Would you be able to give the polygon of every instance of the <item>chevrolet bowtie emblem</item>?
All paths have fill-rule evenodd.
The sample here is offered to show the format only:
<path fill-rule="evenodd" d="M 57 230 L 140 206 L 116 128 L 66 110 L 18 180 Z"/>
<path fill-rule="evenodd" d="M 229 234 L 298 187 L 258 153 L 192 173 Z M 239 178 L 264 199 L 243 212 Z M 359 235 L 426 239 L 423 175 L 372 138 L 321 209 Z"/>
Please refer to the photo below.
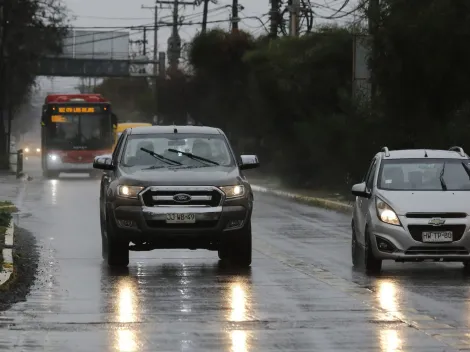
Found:
<path fill-rule="evenodd" d="M 445 219 L 439 218 L 431 218 L 433 219 L 429 220 L 428 224 L 432 225 L 433 226 L 441 226 L 445 224 Z"/>

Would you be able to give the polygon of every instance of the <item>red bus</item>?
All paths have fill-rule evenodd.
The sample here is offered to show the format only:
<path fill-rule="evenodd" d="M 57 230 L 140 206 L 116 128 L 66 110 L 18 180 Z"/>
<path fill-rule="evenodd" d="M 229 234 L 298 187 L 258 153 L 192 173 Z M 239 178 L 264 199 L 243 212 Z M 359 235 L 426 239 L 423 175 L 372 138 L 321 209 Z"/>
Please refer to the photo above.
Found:
<path fill-rule="evenodd" d="M 42 113 L 42 131 L 41 135 L 42 167 L 44 176 L 48 178 L 57 178 L 61 172 L 72 173 L 89 173 L 91 177 L 97 174 L 93 168 L 94 156 L 112 153 L 114 134 L 117 123 L 117 116 L 112 112 L 110 102 L 98 94 L 51 94 L 46 97 Z"/>

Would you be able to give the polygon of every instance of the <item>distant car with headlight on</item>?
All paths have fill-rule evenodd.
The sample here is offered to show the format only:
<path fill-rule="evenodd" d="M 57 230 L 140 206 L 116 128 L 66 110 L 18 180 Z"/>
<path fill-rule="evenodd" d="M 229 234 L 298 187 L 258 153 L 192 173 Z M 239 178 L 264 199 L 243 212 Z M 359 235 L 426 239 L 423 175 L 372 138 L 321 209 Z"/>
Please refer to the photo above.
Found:
<path fill-rule="evenodd" d="M 459 147 L 453 147 L 449 150 L 432 150 L 426 149 L 404 150 L 390 150 L 386 146 L 373 159 L 362 183 L 353 186 L 352 192 L 357 197 L 353 209 L 351 250 L 353 266 L 364 266 L 366 271 L 378 273 L 381 269 L 383 260 L 393 260 L 397 262 L 416 262 L 427 261 L 462 262 L 466 270 L 470 270 L 470 157 Z"/>
<path fill-rule="evenodd" d="M 146 251 L 157 249 L 204 249 L 216 251 L 222 261 L 243 267 L 250 267 L 252 259 L 252 238 L 251 219 L 254 199 L 252 190 L 242 171 L 260 166 L 256 155 L 246 155 L 236 158 L 228 139 L 220 129 L 200 126 L 150 126 L 125 129 L 120 137 L 112 155 L 97 156 L 93 164 L 94 169 L 104 170 L 100 188 L 100 211 L 102 254 L 109 266 L 127 266 L 129 262 L 129 250 Z"/>
<path fill-rule="evenodd" d="M 25 143 L 23 146 L 23 152 L 25 156 L 40 156 L 41 154 L 41 149 L 39 145 L 39 143 Z"/>

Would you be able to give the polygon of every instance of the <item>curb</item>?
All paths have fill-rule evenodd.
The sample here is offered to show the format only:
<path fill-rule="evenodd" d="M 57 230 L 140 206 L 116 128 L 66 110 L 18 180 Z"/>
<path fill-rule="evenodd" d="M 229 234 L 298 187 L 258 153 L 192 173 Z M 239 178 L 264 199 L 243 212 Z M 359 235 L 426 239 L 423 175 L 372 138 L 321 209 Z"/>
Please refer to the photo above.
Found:
<path fill-rule="evenodd" d="M 250 185 L 253 191 L 272 194 L 280 197 L 292 199 L 295 201 L 308 204 L 326 209 L 333 210 L 339 212 L 350 214 L 352 210 L 352 206 L 348 204 L 340 202 L 330 200 L 322 198 L 306 196 L 301 194 L 292 193 L 278 190 L 255 185 Z"/>
<path fill-rule="evenodd" d="M 13 253 L 14 233 L 14 223 L 12 219 L 10 224 L 6 231 L 5 236 L 5 242 L 3 252 L 2 251 L 3 257 L 3 266 L 0 272 L 0 287 L 7 283 L 10 279 L 13 273 L 14 269 Z"/>

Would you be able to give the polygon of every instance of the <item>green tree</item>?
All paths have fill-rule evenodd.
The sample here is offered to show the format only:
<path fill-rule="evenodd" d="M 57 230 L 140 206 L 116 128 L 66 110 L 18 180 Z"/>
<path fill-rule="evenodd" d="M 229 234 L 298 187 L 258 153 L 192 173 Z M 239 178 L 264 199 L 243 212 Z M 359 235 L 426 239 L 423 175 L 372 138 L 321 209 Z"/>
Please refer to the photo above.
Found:
<path fill-rule="evenodd" d="M 23 100 L 29 91 L 35 80 L 36 66 L 39 59 L 49 54 L 56 54 L 61 52 L 63 37 L 67 30 L 67 22 L 66 9 L 59 0 L 4 0 L 2 4 L 3 16 L 1 25 L 0 48 L 0 159 L 0 167 L 8 167 L 7 142 L 10 136 L 5 132 L 5 111 L 13 112 Z M 12 118 L 11 113 L 8 119 Z"/>
<path fill-rule="evenodd" d="M 470 70 L 468 63 L 470 59 L 470 48 L 466 43 L 470 38 L 470 3 L 465 0 L 446 1 L 442 0 L 418 1 L 394 0 L 382 0 L 378 35 L 375 41 L 378 50 L 376 59 L 371 61 L 371 69 L 376 71 L 380 93 L 379 102 L 381 111 L 388 121 L 387 128 L 389 132 L 388 140 L 396 147 L 430 146 L 437 148 L 448 147 L 451 140 L 463 144 L 469 139 L 466 135 L 452 128 L 469 100 L 470 88 L 468 81 Z M 468 126 L 468 120 L 463 122 L 462 128 Z"/>

